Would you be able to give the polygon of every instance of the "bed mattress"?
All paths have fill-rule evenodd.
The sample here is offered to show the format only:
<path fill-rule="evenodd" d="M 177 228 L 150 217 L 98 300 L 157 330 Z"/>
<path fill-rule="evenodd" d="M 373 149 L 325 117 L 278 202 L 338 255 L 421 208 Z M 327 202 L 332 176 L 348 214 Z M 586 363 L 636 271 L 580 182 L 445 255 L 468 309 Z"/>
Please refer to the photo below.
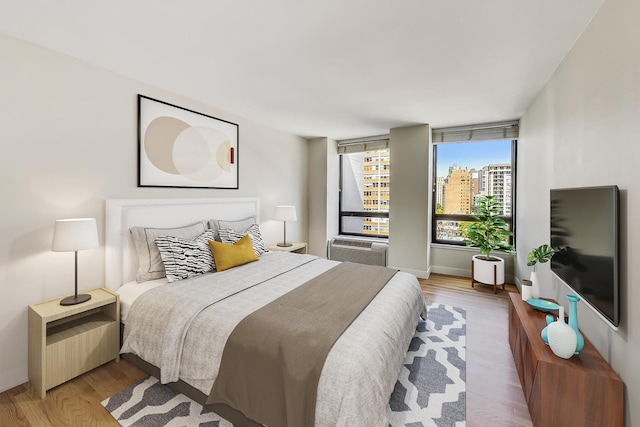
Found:
<path fill-rule="evenodd" d="M 120 302 L 120 319 L 122 323 L 126 323 L 126 318 L 131 306 L 136 299 L 145 292 L 151 289 L 167 284 L 168 282 L 166 278 L 157 279 L 140 283 L 134 281 L 128 282 L 116 290 L 116 292 L 119 296 Z"/>

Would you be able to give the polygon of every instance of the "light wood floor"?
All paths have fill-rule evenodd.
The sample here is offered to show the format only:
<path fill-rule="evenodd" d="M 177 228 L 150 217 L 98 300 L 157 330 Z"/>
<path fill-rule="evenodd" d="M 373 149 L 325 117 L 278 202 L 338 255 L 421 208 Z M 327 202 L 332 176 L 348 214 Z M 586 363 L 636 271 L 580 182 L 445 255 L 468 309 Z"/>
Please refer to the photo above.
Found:
<path fill-rule="evenodd" d="M 508 344 L 507 311 L 507 292 L 517 292 L 516 287 L 507 285 L 507 291 L 499 290 L 496 296 L 490 287 L 476 284 L 475 289 L 471 289 L 469 279 L 434 274 L 427 280 L 421 280 L 421 286 L 426 300 L 465 308 L 467 315 L 467 427 L 532 426 Z M 50 427 L 71 426 L 120 426 L 103 408 L 100 402 L 145 376 L 143 372 L 123 360 L 118 363 L 111 362 L 49 391 L 45 399 L 41 400 L 34 394 L 28 383 L 16 387 L 0 394 L 0 426 Z"/>
<path fill-rule="evenodd" d="M 436 274 L 432 274 L 428 280 L 420 279 L 421 286 L 426 300 L 459 307 L 466 309 L 466 389 L 467 427 L 507 427 L 533 426 L 531 420 L 508 342 L 508 292 L 518 292 L 515 285 L 507 285 L 504 291 L 499 288 L 495 295 L 492 287 L 476 283 L 473 289 L 470 285 L 470 279 Z"/>

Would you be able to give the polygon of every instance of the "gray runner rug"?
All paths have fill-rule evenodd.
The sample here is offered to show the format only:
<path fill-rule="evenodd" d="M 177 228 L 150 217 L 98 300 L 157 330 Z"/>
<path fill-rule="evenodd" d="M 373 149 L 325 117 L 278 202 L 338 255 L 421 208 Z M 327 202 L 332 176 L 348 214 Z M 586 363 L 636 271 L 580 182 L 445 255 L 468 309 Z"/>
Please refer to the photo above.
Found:
<path fill-rule="evenodd" d="M 390 427 L 460 427 L 465 426 L 466 412 L 466 358 L 466 313 L 463 309 L 427 302 L 428 321 L 420 321 L 409 347 L 403 367 L 390 400 L 388 408 Z M 164 426 L 233 427 L 230 423 L 183 395 L 160 383 L 154 377 L 148 377 L 105 400 L 101 403 L 123 427 L 153 427 Z"/>

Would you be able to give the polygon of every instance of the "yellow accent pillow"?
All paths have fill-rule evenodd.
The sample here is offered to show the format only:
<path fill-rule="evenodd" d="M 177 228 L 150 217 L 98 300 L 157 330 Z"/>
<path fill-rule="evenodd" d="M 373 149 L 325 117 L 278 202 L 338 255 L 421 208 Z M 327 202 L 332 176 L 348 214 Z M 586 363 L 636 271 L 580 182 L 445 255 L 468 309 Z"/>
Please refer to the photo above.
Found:
<path fill-rule="evenodd" d="M 244 237 L 232 244 L 217 242 L 218 241 L 209 240 L 209 245 L 215 262 L 216 270 L 218 271 L 222 271 L 251 262 L 259 260 L 252 246 L 250 235 L 245 235 Z"/>

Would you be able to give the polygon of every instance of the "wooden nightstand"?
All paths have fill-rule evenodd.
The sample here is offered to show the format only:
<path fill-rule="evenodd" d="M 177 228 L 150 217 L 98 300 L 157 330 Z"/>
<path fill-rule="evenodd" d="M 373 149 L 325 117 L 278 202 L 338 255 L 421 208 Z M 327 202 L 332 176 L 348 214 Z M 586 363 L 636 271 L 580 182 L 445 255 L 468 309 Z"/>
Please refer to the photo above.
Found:
<path fill-rule="evenodd" d="M 307 242 L 287 242 L 292 244 L 292 246 L 285 247 L 277 246 L 277 244 L 272 244 L 267 247 L 269 251 L 281 251 L 292 252 L 302 254 L 307 254 Z"/>
<path fill-rule="evenodd" d="M 33 388 L 40 397 L 44 398 L 48 390 L 111 360 L 119 360 L 119 295 L 102 288 L 83 293 L 92 295 L 91 301 L 71 306 L 60 306 L 60 299 L 30 305 L 28 310 L 29 330 L 29 379 Z"/>

